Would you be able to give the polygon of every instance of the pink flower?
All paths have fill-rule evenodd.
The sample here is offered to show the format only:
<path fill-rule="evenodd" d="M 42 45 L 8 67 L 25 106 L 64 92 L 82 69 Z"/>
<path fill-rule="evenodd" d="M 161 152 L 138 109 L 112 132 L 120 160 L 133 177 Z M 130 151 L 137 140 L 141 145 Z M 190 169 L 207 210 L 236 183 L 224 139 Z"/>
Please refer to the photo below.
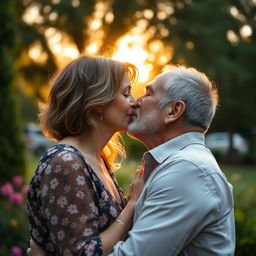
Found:
<path fill-rule="evenodd" d="M 11 202 L 15 205 L 20 205 L 22 203 L 23 199 L 22 194 L 18 193 L 12 193 L 14 194 L 10 195 L 10 197 L 9 197 Z"/>
<path fill-rule="evenodd" d="M 17 246 L 13 246 L 11 249 L 11 251 L 14 255 L 19 256 L 23 255 L 22 254 L 22 249 L 21 248 Z"/>
<path fill-rule="evenodd" d="M 13 186 L 12 186 L 10 182 L 6 182 L 5 184 L 0 187 L 0 193 L 5 196 L 11 196 L 14 192 Z"/>
<path fill-rule="evenodd" d="M 23 178 L 20 176 L 14 176 L 12 181 L 15 187 L 19 187 L 23 182 Z"/>
<path fill-rule="evenodd" d="M 21 191 L 21 192 L 23 195 L 27 195 L 29 188 L 29 186 L 28 185 L 24 185 Z"/>

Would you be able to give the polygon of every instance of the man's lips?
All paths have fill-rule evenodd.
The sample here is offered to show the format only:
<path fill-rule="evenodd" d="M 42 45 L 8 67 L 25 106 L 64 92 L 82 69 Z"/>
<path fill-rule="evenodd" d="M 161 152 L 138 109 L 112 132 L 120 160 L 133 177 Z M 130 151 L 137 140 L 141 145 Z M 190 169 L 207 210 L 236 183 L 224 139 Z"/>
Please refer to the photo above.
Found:
<path fill-rule="evenodd" d="M 129 123 L 132 122 L 136 117 L 137 119 L 137 113 L 136 112 L 132 112 L 128 114 L 129 115 L 126 115 L 130 117 L 129 122 Z"/>

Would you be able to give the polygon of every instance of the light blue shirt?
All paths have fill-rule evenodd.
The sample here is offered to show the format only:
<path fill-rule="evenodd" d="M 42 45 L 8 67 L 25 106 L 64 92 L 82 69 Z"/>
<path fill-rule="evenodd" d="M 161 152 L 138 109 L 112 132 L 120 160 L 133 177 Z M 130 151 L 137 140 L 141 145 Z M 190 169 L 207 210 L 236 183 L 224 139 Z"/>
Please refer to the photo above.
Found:
<path fill-rule="evenodd" d="M 132 255 L 137 256 L 161 256 L 174 255 L 205 256 L 211 255 L 228 256 L 234 255 L 235 245 L 235 230 L 233 206 L 232 186 L 226 180 L 210 150 L 205 147 L 204 142 L 204 134 L 197 132 L 190 132 L 179 136 L 147 152 L 144 157 L 145 163 L 145 172 L 150 174 L 146 182 L 136 207 L 133 226 L 126 241 L 118 242 L 115 246 L 113 252 L 109 255 L 124 256 Z"/>

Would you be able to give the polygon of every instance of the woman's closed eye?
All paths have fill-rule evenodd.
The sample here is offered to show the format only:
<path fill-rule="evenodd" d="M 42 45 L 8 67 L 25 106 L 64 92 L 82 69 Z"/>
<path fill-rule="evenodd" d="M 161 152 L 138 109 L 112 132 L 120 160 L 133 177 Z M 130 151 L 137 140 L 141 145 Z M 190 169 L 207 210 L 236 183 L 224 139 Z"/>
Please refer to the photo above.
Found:
<path fill-rule="evenodd" d="M 131 95 L 131 94 L 130 90 L 126 90 L 128 91 L 124 91 L 123 94 L 124 97 L 130 97 Z"/>

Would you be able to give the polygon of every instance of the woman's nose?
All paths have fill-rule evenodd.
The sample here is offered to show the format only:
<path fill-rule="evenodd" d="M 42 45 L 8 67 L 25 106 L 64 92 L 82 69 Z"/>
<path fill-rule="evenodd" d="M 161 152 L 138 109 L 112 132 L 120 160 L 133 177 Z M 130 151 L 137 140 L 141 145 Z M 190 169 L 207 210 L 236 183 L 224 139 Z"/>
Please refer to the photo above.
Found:
<path fill-rule="evenodd" d="M 137 102 L 135 98 L 131 95 L 130 98 L 130 105 L 133 106 L 137 105 Z"/>
<path fill-rule="evenodd" d="M 133 96 L 131 96 L 132 100 L 131 98 L 130 104 L 133 109 L 138 109 L 136 108 L 140 107 L 138 103 L 138 99 L 137 101 Z"/>

